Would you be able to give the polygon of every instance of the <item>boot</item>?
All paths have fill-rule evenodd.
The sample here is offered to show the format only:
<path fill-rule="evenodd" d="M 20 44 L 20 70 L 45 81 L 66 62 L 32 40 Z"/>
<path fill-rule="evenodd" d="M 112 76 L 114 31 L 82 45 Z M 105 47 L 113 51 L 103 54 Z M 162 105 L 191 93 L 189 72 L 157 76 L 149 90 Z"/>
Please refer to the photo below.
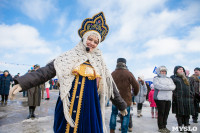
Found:
<path fill-rule="evenodd" d="M 132 128 L 128 128 L 128 132 L 132 132 L 133 129 Z"/>
<path fill-rule="evenodd" d="M 178 127 L 179 132 L 184 132 L 182 128 L 182 126 L 178 126 L 179 128 Z"/>
<path fill-rule="evenodd" d="M 154 112 L 151 112 L 152 116 L 153 119 L 154 117 Z"/>
<path fill-rule="evenodd" d="M 164 131 L 165 129 L 166 133 L 170 133 L 171 131 L 167 128 L 165 126 Z"/>
<path fill-rule="evenodd" d="M 36 107 L 33 107 L 32 114 L 31 113 L 31 118 L 35 118 L 35 116 L 34 112 Z"/>
<path fill-rule="evenodd" d="M 142 117 L 143 116 L 141 112 L 143 111 L 141 109 L 140 112 L 140 117 Z"/>
<path fill-rule="evenodd" d="M 183 125 L 183 122 L 182 117 L 178 117 L 177 120 L 179 128 L 180 127 L 184 126 Z"/>
<path fill-rule="evenodd" d="M 167 132 L 163 127 L 163 129 L 159 129 L 158 132 L 164 133 L 168 133 Z"/>
<path fill-rule="evenodd" d="M 198 123 L 197 119 L 193 119 L 193 123 Z"/>
<path fill-rule="evenodd" d="M 140 117 L 141 110 L 138 110 L 137 113 L 137 117 Z"/>
<path fill-rule="evenodd" d="M 29 107 L 29 114 L 27 118 L 28 119 L 30 119 L 32 114 L 32 109 L 33 108 Z"/>
<path fill-rule="evenodd" d="M 110 133 L 115 133 L 115 130 L 111 129 L 110 128 Z"/>

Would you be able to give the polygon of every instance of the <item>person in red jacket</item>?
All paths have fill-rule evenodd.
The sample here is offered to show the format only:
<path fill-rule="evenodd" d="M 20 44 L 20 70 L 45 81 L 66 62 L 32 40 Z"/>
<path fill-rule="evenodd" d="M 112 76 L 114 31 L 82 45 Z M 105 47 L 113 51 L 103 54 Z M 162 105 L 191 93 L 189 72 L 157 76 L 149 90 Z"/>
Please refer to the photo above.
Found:
<path fill-rule="evenodd" d="M 149 92 L 148 99 L 150 104 L 151 110 L 152 118 L 154 118 L 154 114 L 156 119 L 158 115 L 158 112 L 156 104 L 153 98 L 154 94 L 154 85 L 152 84 L 149 86 L 151 87 L 151 91 Z"/>

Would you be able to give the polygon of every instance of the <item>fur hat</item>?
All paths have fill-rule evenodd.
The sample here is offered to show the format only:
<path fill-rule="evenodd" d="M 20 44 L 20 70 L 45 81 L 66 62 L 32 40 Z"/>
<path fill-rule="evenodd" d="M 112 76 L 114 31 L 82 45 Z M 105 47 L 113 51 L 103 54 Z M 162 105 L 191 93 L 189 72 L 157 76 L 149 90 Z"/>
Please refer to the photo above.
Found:
<path fill-rule="evenodd" d="M 118 58 L 117 61 L 117 63 L 121 62 L 126 64 L 126 59 L 124 58 Z"/>
<path fill-rule="evenodd" d="M 165 66 L 161 66 L 156 69 L 157 74 L 160 74 L 161 71 L 166 71 L 167 74 L 167 68 Z"/>
<path fill-rule="evenodd" d="M 179 68 L 183 68 L 183 70 L 186 76 L 185 68 L 181 66 L 175 66 L 174 71 L 174 75 L 177 75 L 177 71 Z"/>

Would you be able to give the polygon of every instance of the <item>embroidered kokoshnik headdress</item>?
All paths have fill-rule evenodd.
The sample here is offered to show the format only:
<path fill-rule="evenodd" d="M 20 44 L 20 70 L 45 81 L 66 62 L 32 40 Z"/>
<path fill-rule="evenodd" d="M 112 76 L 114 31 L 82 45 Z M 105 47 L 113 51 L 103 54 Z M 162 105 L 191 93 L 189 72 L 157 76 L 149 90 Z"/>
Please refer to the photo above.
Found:
<path fill-rule="evenodd" d="M 110 98 L 110 97 L 115 95 L 113 95 L 113 85 L 116 86 L 111 75 L 111 74 L 107 68 L 102 56 L 101 51 L 97 48 L 96 48 L 91 52 L 87 53 L 85 49 L 88 36 L 95 34 L 99 38 L 99 42 L 102 42 L 105 38 L 108 33 L 109 29 L 104 16 L 103 12 L 101 12 L 91 17 L 93 18 L 88 18 L 84 20 L 81 27 L 78 31 L 79 35 L 82 39 L 76 47 L 62 54 L 58 57 L 55 59 L 54 64 L 56 70 L 56 74 L 58 78 L 60 85 L 60 96 L 63 103 L 63 107 L 65 118 L 72 128 L 73 127 L 77 126 L 69 114 L 70 102 L 69 100 L 70 94 L 69 92 L 72 86 L 72 83 L 75 77 L 72 73 L 72 70 L 83 63 L 89 60 L 91 65 L 92 65 L 96 73 L 101 76 L 101 80 L 100 80 L 98 92 L 100 96 L 100 103 L 101 107 L 104 132 L 106 132 L 106 129 L 104 119 L 105 102 L 106 98 Z"/>
<path fill-rule="evenodd" d="M 95 15 L 91 18 L 89 18 L 85 19 L 82 23 L 82 25 L 80 29 L 78 31 L 79 36 L 82 38 L 85 33 L 89 31 L 95 31 L 99 33 L 101 37 L 101 41 L 100 39 L 101 42 L 104 41 L 104 40 L 108 33 L 109 29 L 108 24 L 107 26 L 106 22 L 103 12 L 101 12 Z"/>

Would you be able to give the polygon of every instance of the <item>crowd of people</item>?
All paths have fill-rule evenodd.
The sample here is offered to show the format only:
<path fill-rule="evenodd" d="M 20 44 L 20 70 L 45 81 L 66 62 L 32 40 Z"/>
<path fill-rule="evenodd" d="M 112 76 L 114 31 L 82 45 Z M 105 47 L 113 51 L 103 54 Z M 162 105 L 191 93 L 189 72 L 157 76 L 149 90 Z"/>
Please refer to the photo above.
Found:
<path fill-rule="evenodd" d="M 116 129 L 116 119 L 119 110 L 121 115 L 121 132 L 126 133 L 133 130 L 132 127 L 132 116 L 130 113 L 131 106 L 134 101 L 137 103 L 137 117 L 142 118 L 142 110 L 144 101 L 148 98 L 151 108 L 152 118 L 157 117 L 158 131 L 164 133 L 169 133 L 170 131 L 166 126 L 169 113 L 172 104 L 172 112 L 176 114 L 178 127 L 189 127 L 189 119 L 192 114 L 193 123 L 197 123 L 199 107 L 200 92 L 199 88 L 200 80 L 200 68 L 198 67 L 194 69 L 194 75 L 189 78 L 183 66 L 176 66 L 174 69 L 174 74 L 170 77 L 167 76 L 167 69 L 164 65 L 157 68 L 157 75 L 153 80 L 153 84 L 149 87 L 145 82 L 143 75 L 138 76 L 137 80 L 127 67 L 125 58 L 118 58 L 116 68 L 112 73 L 110 73 L 103 59 L 101 51 L 97 47 L 105 38 L 108 33 L 109 29 L 102 11 L 92 17 L 84 20 L 78 33 L 81 38 L 80 42 L 72 49 L 61 55 L 48 64 L 44 67 L 40 68 L 36 66 L 33 71 L 24 75 L 14 79 L 15 84 L 12 88 L 9 95 L 11 100 L 13 99 L 14 95 L 20 91 L 29 91 L 28 95 L 33 92 L 38 95 L 35 101 L 30 101 L 29 107 L 30 111 L 28 118 L 36 117 L 34 115 L 35 107 L 40 104 L 40 92 L 37 91 L 39 86 L 50 81 L 49 89 L 51 89 L 53 85 L 51 79 L 56 76 L 58 77 L 59 87 L 59 94 L 55 108 L 54 123 L 53 129 L 55 133 L 70 133 L 74 132 L 83 133 L 102 133 L 107 131 L 105 123 L 105 106 L 109 98 L 112 102 L 112 110 L 109 127 L 110 127 L 110 133 L 114 133 Z M 12 81 L 11 77 L 8 82 Z M 5 81 L 3 77 L 1 81 Z M 178 129 L 182 132 L 182 128 Z"/>
<path fill-rule="evenodd" d="M 45 100 L 49 100 L 50 98 L 49 90 L 55 89 L 59 89 L 59 84 L 57 81 L 57 79 L 50 79 L 50 80 L 43 84 L 41 84 L 37 86 L 32 87 L 32 88 L 25 91 L 23 91 L 23 97 L 27 97 L 28 101 L 27 99 L 29 108 L 29 114 L 27 118 L 27 119 L 34 118 L 35 118 L 35 110 L 36 106 L 40 106 L 41 99 L 44 99 L 44 92 L 46 89 L 47 98 L 46 96 Z M 0 76 L 0 89 L 1 101 L 1 105 L 7 105 L 8 98 L 10 87 L 13 87 L 14 85 L 14 79 L 16 79 L 20 77 L 20 73 L 17 73 L 17 75 L 13 76 L 10 74 L 8 70 L 5 70 Z M 37 64 L 35 65 L 34 65 L 33 69 L 29 70 L 28 69 L 28 73 L 34 72 L 35 71 L 41 67 Z"/>
<path fill-rule="evenodd" d="M 161 66 L 156 69 L 158 75 L 153 78 L 153 82 L 150 86 L 151 90 L 148 94 L 148 100 L 150 104 L 151 110 L 152 118 L 157 118 L 158 131 L 164 133 L 169 133 L 170 131 L 166 126 L 169 113 L 172 104 L 172 111 L 176 116 L 179 132 L 184 132 L 182 127 L 186 127 L 184 129 L 189 129 L 189 120 L 191 115 L 194 123 L 198 123 L 199 104 L 200 98 L 200 68 L 196 67 L 194 70 L 194 74 L 189 78 L 183 66 L 176 66 L 174 69 L 174 75 L 167 77 L 167 69 L 165 66 Z M 131 95 L 131 89 L 133 90 L 134 94 L 134 98 L 137 104 L 137 117 L 139 118 L 143 115 L 141 114 L 142 110 L 142 106 L 146 98 L 147 92 L 147 88 L 143 76 L 138 76 L 137 83 L 135 78 L 129 78 L 130 76 L 135 77 L 128 70 L 126 66 L 126 60 L 123 58 L 118 58 L 117 63 L 116 70 L 112 73 L 113 79 L 114 79 L 119 90 L 119 92 L 122 97 L 130 107 L 132 99 L 127 96 Z M 120 130 L 123 132 L 132 131 L 129 120 L 133 121 L 129 115 L 130 110 L 127 107 L 128 113 L 127 117 L 122 117 L 126 120 L 121 121 L 121 126 Z M 110 121 L 110 133 L 114 133 L 116 125 L 116 117 L 118 113 L 117 109 L 113 104 L 112 111 Z M 131 85 L 133 88 L 130 88 Z M 189 130 L 186 131 L 190 132 Z"/>

